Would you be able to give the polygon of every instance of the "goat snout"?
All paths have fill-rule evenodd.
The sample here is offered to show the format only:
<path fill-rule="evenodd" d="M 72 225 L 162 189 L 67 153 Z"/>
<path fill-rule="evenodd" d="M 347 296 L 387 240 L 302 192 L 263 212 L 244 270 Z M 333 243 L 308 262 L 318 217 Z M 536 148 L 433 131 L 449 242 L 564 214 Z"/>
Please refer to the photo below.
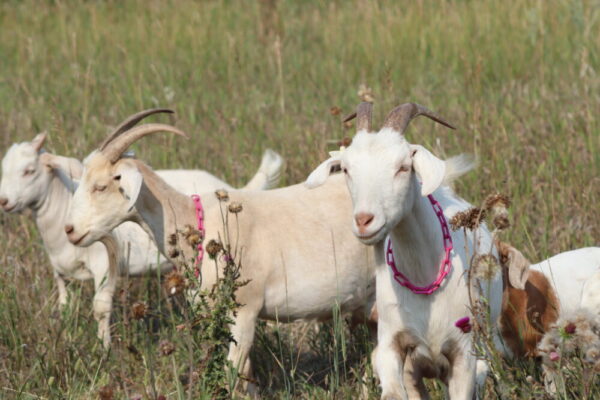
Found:
<path fill-rule="evenodd" d="M 72 224 L 66 224 L 64 228 L 65 232 L 67 235 L 71 234 L 74 230 L 74 228 Z"/>
<path fill-rule="evenodd" d="M 366 233 L 366 228 L 370 225 L 374 218 L 374 215 L 370 213 L 360 213 L 355 215 L 355 221 L 358 228 L 359 233 L 363 234 Z"/>
<path fill-rule="evenodd" d="M 0 197 L 0 206 L 4 207 L 5 206 L 8 204 L 8 199 L 4 197 Z"/>

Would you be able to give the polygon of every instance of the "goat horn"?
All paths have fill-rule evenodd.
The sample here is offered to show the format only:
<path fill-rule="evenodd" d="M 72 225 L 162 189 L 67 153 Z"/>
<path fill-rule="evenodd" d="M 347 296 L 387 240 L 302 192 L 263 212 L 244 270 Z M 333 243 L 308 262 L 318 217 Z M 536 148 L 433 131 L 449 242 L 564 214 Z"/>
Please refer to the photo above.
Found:
<path fill-rule="evenodd" d="M 163 131 L 172 133 L 187 138 L 188 136 L 182 131 L 172 126 L 164 124 L 151 123 L 138 126 L 127 131 L 117 137 L 112 141 L 101 151 L 112 163 L 115 163 L 128 148 L 132 144 L 139 139 L 149 134 Z"/>
<path fill-rule="evenodd" d="M 425 116 L 451 129 L 456 129 L 456 128 L 444 120 L 434 112 L 421 105 L 414 103 L 405 103 L 393 109 L 387 117 L 383 126 L 385 128 L 390 128 L 402 134 L 412 119 L 420 115 Z"/>
<path fill-rule="evenodd" d="M 107 138 L 103 141 L 99 147 L 100 150 L 102 150 L 112 141 L 118 136 L 119 136 L 124 132 L 130 129 L 142 120 L 151 115 L 159 113 L 163 113 L 174 114 L 173 110 L 165 108 L 156 108 L 152 109 L 147 109 L 132 115 L 127 118 L 118 125 Z"/>
<path fill-rule="evenodd" d="M 367 132 L 372 132 L 372 103 L 368 102 L 362 102 L 357 106 L 357 110 L 351 114 L 345 117 L 342 122 L 346 122 L 350 121 L 355 118 L 357 119 L 356 126 L 356 131 L 358 132 L 364 130 Z"/>

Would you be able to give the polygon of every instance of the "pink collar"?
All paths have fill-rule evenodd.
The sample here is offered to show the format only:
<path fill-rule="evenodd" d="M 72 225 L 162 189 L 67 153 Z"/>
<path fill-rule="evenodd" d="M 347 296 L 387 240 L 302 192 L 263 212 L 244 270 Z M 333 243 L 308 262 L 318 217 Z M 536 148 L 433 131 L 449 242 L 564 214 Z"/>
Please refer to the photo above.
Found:
<path fill-rule="evenodd" d="M 198 252 L 195 264 L 194 273 L 196 278 L 198 278 L 200 274 L 200 269 L 201 263 L 203 259 L 204 253 L 203 245 L 202 244 L 205 233 L 204 226 L 204 211 L 202 206 L 201 199 L 199 195 L 191 195 L 193 202 L 194 200 L 196 214 L 197 224 L 197 228 L 200 233 L 201 240 L 197 243 L 197 250 Z"/>
<path fill-rule="evenodd" d="M 436 201 L 432 195 L 427 195 L 433 209 L 437 216 L 441 227 L 445 252 L 445 256 L 441 263 L 439 272 L 437 278 L 429 285 L 422 287 L 412 284 L 406 276 L 399 271 L 395 263 L 391 241 L 388 235 L 387 240 L 386 260 L 388 265 L 392 270 L 394 275 L 394 279 L 401 285 L 407 288 L 416 294 L 422 294 L 429 295 L 435 292 L 441 285 L 443 281 L 450 271 L 452 266 L 450 258 L 450 254 L 453 248 L 453 244 L 449 229 L 441 205 Z"/>

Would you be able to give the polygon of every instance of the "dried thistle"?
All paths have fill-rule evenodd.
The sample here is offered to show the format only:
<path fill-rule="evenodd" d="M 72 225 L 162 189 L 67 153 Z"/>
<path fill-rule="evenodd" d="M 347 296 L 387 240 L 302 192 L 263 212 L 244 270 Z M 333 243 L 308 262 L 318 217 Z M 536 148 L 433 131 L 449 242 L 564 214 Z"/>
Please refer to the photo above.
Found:
<path fill-rule="evenodd" d="M 166 356 L 170 355 L 174 352 L 176 348 L 174 344 L 171 342 L 167 340 L 162 340 L 159 344 L 159 352 L 162 356 Z"/>
<path fill-rule="evenodd" d="M 494 227 L 499 230 L 504 230 L 510 227 L 510 221 L 508 217 L 508 215 L 496 215 L 493 219 L 492 224 L 493 222 Z"/>
<path fill-rule="evenodd" d="M 148 312 L 148 306 L 145 302 L 141 301 L 136 301 L 131 307 L 131 313 L 133 318 L 137 320 L 143 319 L 147 314 Z"/>
<path fill-rule="evenodd" d="M 216 241 L 213 238 L 206 246 L 206 251 L 210 258 L 213 259 L 217 256 L 220 251 L 222 251 L 223 247 L 221 243 Z"/>
<path fill-rule="evenodd" d="M 229 206 L 228 208 L 230 213 L 236 214 L 242 211 L 243 209 L 243 207 L 241 203 L 237 202 L 232 202 Z"/>
<path fill-rule="evenodd" d="M 104 385 L 106 386 L 102 386 L 99 390 L 98 393 L 100 400 L 113 400 L 114 398 L 114 391 L 111 385 Z"/>
<path fill-rule="evenodd" d="M 330 114 L 334 116 L 341 114 L 342 110 L 338 107 L 336 106 L 334 106 L 330 108 Z"/>
<path fill-rule="evenodd" d="M 186 285 L 185 280 L 181 273 L 173 269 L 166 277 L 164 285 L 165 289 L 170 296 L 174 296 L 180 293 L 185 289 Z"/>
<path fill-rule="evenodd" d="M 365 102 L 370 102 L 370 103 L 374 102 L 374 97 L 372 91 L 372 89 L 364 84 L 361 84 L 357 93 L 360 99 Z"/>
<path fill-rule="evenodd" d="M 219 201 L 226 202 L 229 200 L 229 196 L 227 191 L 224 189 L 220 189 L 215 192 L 215 194 L 216 196 Z"/>
<path fill-rule="evenodd" d="M 488 281 L 492 280 L 497 274 L 499 270 L 499 264 L 497 259 L 491 254 L 481 254 L 474 257 L 472 263 L 473 273 L 476 278 Z"/>
<path fill-rule="evenodd" d="M 494 213 L 500 210 L 509 208 L 511 204 L 510 198 L 503 194 L 499 193 L 495 193 L 488 196 L 484 201 L 484 208 L 488 211 Z"/>
<path fill-rule="evenodd" d="M 481 209 L 477 207 L 472 207 L 464 211 L 458 212 L 449 220 L 452 230 L 455 231 L 460 228 L 464 228 L 469 230 L 473 230 L 477 229 L 485 218 L 487 214 L 485 209 Z"/>
<path fill-rule="evenodd" d="M 338 142 L 338 146 L 340 147 L 344 147 L 345 148 L 351 145 L 352 141 L 352 138 L 348 137 L 344 137 L 343 139 Z"/>

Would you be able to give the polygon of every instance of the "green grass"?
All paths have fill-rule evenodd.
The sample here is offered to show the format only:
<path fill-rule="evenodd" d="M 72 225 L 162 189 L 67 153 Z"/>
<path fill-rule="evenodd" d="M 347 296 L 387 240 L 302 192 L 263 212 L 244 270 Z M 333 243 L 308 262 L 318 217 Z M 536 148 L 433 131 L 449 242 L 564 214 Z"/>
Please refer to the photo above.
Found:
<path fill-rule="evenodd" d="M 434 109 L 460 128 L 452 132 L 425 120 L 415 121 L 406 135 L 444 157 L 465 151 L 478 155 L 480 166 L 457 184 L 458 193 L 476 205 L 495 190 L 512 195 L 513 226 L 506 238 L 534 261 L 568 249 L 600 244 L 600 3 L 596 1 L 311 1 L 28 1 L 5 1 L 0 4 L 0 148 L 5 149 L 13 142 L 31 139 L 40 130 L 50 131 L 49 150 L 83 159 L 102 139 L 110 126 L 143 107 L 168 106 L 177 110 L 177 125 L 192 135 L 189 141 L 164 135 L 136 143 L 136 154 L 155 168 L 204 168 L 240 186 L 254 174 L 263 148 L 272 147 L 286 158 L 285 184 L 300 182 L 327 155 L 327 141 L 352 134 L 329 109 L 336 106 L 349 113 L 359 100 L 356 92 L 362 83 L 374 91 L 376 124 L 400 102 L 415 101 Z M 0 398 L 91 398 L 103 384 L 114 384 L 117 398 L 154 386 L 169 398 L 184 398 L 177 376 L 190 357 L 181 347 L 170 357 L 156 357 L 157 342 L 166 337 L 184 346 L 170 319 L 157 317 L 151 333 L 141 324 L 126 324 L 130 303 L 146 297 L 157 307 L 165 302 L 153 276 L 135 283 L 126 301 L 117 300 L 114 331 L 120 338 L 110 356 L 104 358 L 94 336 L 95 328 L 90 311 L 91 283 L 70 284 L 72 306 L 61 319 L 56 316 L 56 295 L 47 258 L 30 218 L 2 215 L 0 291 Z M 369 363 L 364 338 L 345 335 L 346 353 L 342 352 L 338 338 L 342 333 L 339 323 L 321 326 L 318 333 L 312 325 L 263 326 L 253 356 L 262 362 L 258 372 L 267 398 L 353 398 L 358 391 L 358 380 Z M 127 350 L 128 344 L 145 342 L 138 356 Z"/>

